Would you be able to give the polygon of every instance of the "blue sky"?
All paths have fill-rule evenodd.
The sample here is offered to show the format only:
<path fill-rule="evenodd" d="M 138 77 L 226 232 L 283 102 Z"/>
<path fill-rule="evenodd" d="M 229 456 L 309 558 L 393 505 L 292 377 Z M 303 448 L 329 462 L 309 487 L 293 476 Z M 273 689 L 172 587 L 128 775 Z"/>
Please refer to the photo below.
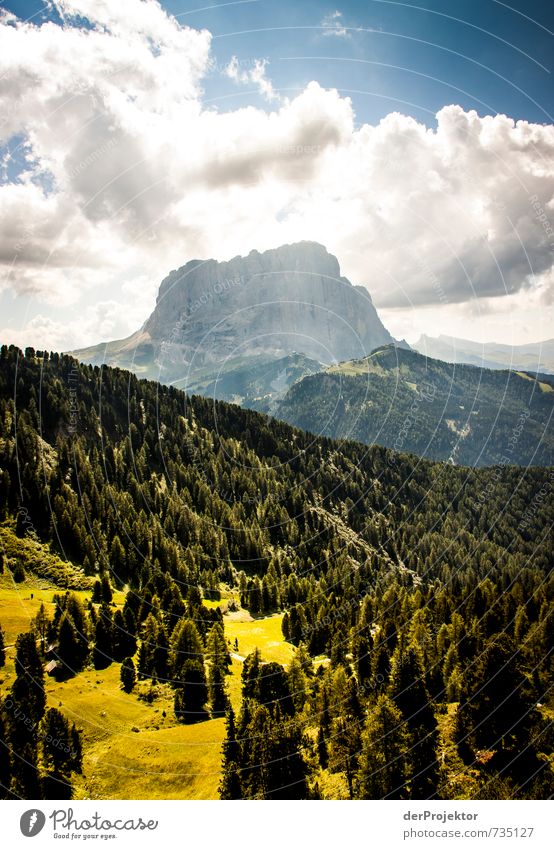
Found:
<path fill-rule="evenodd" d="M 6 116 L 0 126 L 0 218 L 5 214 L 5 249 L 0 261 L 1 334 L 21 343 L 37 336 L 63 348 L 129 334 L 148 317 L 161 278 L 193 256 L 221 258 L 303 237 L 326 242 L 353 282 L 366 284 L 392 333 L 415 340 L 420 333 L 446 332 L 475 339 L 520 343 L 549 337 L 554 299 L 553 246 L 540 214 L 550 222 L 554 180 L 554 98 L 553 73 L 554 6 L 540 2 L 473 0 L 302 2 L 163 3 L 169 20 L 147 0 L 64 0 L 47 4 L 15 0 L 0 6 L 20 20 L 17 40 L 14 21 L 5 20 L 0 32 L 13 47 L 3 71 Z M 100 47 L 79 59 L 78 30 L 97 34 Z M 116 66 L 119 49 L 134 67 L 122 74 Z M 106 49 L 109 77 L 97 57 Z"/>
<path fill-rule="evenodd" d="M 384 0 L 330 3 L 253 0 L 215 5 L 199 0 L 193 3 L 169 2 L 161 4 L 182 23 L 198 28 L 208 28 L 214 36 L 213 49 L 216 59 L 225 64 L 233 54 L 245 62 L 259 56 L 269 60 L 270 74 L 276 89 L 291 94 L 300 91 L 313 78 L 352 97 L 359 121 L 373 123 L 396 108 L 432 125 L 434 115 L 443 105 L 454 102 L 483 114 L 501 113 L 535 122 L 552 122 L 554 111 L 553 59 L 554 5 L 533 0 L 504 3 L 488 0 L 423 0 L 419 2 Z M 253 100 L 251 95 L 236 92 L 232 85 L 215 73 L 205 84 L 206 100 L 216 102 L 223 97 L 235 106 Z M 15 1 L 1 4 L 24 20 L 60 20 L 44 3 Z"/>

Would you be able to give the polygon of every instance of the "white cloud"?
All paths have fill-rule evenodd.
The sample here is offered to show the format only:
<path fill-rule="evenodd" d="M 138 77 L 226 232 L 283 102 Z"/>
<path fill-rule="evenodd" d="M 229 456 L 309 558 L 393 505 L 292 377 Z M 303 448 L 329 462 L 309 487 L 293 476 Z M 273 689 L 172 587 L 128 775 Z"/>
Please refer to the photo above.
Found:
<path fill-rule="evenodd" d="M 84 337 L 63 347 L 96 341 L 88 336 L 124 335 L 140 325 L 151 307 L 156 287 L 168 271 L 194 257 L 220 259 L 305 238 L 321 241 L 339 257 L 343 270 L 354 282 L 367 285 L 377 305 L 406 327 L 412 305 L 453 316 L 459 304 L 519 303 L 529 297 L 548 305 L 552 300 L 553 243 L 536 208 L 554 223 L 554 127 L 467 112 L 455 105 L 439 111 L 435 130 L 395 112 L 376 125 L 356 129 L 351 101 L 312 82 L 294 99 L 278 101 L 261 59 L 246 69 L 234 58 L 227 67 L 228 76 L 240 83 L 250 83 L 272 103 L 266 109 L 250 107 L 226 111 L 202 106 L 202 80 L 211 68 L 210 34 L 181 26 L 153 1 L 59 0 L 65 25 L 20 23 L 5 14 L 0 20 L 0 141 L 23 137 L 27 161 L 16 183 L 0 186 L 0 287 L 33 297 L 38 314 L 54 301 L 86 312 L 92 300 L 112 304 L 79 324 Z M 28 329 L 62 338 L 53 317 Z M 80 28 L 78 16 L 88 17 L 90 27 Z"/>
<path fill-rule="evenodd" d="M 131 245 L 135 263 L 146 257 L 143 246 L 146 236 L 182 191 L 164 179 L 160 157 L 164 137 L 180 131 L 199 111 L 200 84 L 209 62 L 210 34 L 179 26 L 157 3 L 126 0 L 117 4 L 85 0 L 65 1 L 57 4 L 67 23 L 62 27 L 49 22 L 39 27 L 4 16 L 0 24 L 0 142 L 18 136 L 24 136 L 29 170 L 19 175 L 18 184 L 0 186 L 0 226 L 6 235 L 0 260 L 3 264 L 1 278 L 19 291 L 42 291 L 52 298 L 51 271 L 71 268 L 74 288 L 79 293 L 91 269 L 122 270 L 131 261 L 127 251 Z M 77 14 L 87 18 L 95 27 L 87 29 L 74 25 Z M 49 194 L 43 188 L 46 180 L 54 186 Z"/>
<path fill-rule="evenodd" d="M 244 68 L 236 56 L 233 56 L 224 70 L 225 75 L 237 83 L 242 84 L 251 84 L 255 86 L 264 99 L 270 102 L 281 99 L 275 90 L 272 83 L 266 76 L 267 60 L 263 59 L 256 59 L 252 62 L 250 62 L 248 67 Z"/>
<path fill-rule="evenodd" d="M 320 25 L 323 29 L 323 35 L 329 37 L 334 37 L 347 39 L 351 37 L 348 29 L 344 26 L 342 13 L 336 9 L 335 11 L 325 16 L 322 20 Z"/>
<path fill-rule="evenodd" d="M 132 329 L 136 329 L 136 324 L 129 328 L 126 321 L 127 307 L 120 302 L 108 301 L 98 303 L 86 309 L 78 323 L 70 324 L 39 313 L 24 323 L 21 328 L 6 327 L 0 329 L 0 337 L 3 342 L 16 344 L 22 347 L 30 343 L 38 349 L 45 348 L 53 350 L 66 350 L 103 341 L 107 341 L 118 336 L 129 335 Z"/>
<path fill-rule="evenodd" d="M 3 344 L 13 344 L 23 348 L 30 344 L 38 350 L 45 349 L 57 351 L 66 350 L 73 347 L 71 341 L 74 337 L 70 329 L 64 324 L 41 314 L 39 314 L 20 328 L 15 328 L 11 326 L 0 328 L 0 337 Z"/>

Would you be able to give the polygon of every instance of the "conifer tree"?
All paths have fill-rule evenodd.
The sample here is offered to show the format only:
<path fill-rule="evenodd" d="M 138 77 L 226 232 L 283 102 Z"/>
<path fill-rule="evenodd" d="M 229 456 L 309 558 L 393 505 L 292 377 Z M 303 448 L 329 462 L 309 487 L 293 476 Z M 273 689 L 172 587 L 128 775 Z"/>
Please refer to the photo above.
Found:
<path fill-rule="evenodd" d="M 103 604 L 99 611 L 95 629 L 93 660 L 96 669 L 104 669 L 112 663 L 113 659 L 113 625 L 109 608 Z"/>
<path fill-rule="evenodd" d="M 226 736 L 223 745 L 222 755 L 223 753 L 222 776 L 219 788 L 220 799 L 239 799 L 243 797 L 239 767 L 241 760 L 241 751 L 239 742 L 237 741 L 235 723 L 235 714 L 231 705 L 227 711 L 226 724 Z"/>
<path fill-rule="evenodd" d="M 12 754 L 12 791 L 16 796 L 29 799 L 41 799 L 42 793 L 38 764 L 38 728 L 44 714 L 46 702 L 44 687 L 44 675 L 41 660 L 37 650 L 34 632 L 29 632 L 19 635 L 16 641 L 16 657 L 15 662 L 16 678 L 12 686 L 9 698 L 10 709 L 7 713 L 10 743 Z"/>
<path fill-rule="evenodd" d="M 513 642 L 508 635 L 502 634 L 489 641 L 467 677 L 464 697 L 458 711 L 457 720 L 457 734 L 463 751 L 467 751 L 468 744 L 472 751 L 485 750 L 496 753 L 492 765 L 502 765 L 509 761 L 514 768 L 514 757 L 528 755 L 534 759 L 534 754 L 530 745 L 530 734 L 533 723 L 538 719 L 532 689 L 528 680 L 521 668 L 518 653 Z M 519 768 L 524 769 L 524 762 L 520 759 Z"/>
<path fill-rule="evenodd" d="M 357 797 L 364 799 L 391 799 L 410 798 L 409 782 L 412 772 L 412 766 L 410 758 L 411 737 L 401 712 L 387 695 L 381 694 L 374 705 L 370 707 L 367 720 L 361 738 L 361 748 L 357 778 Z"/>
<path fill-rule="evenodd" d="M 222 625 L 219 623 L 215 623 L 210 630 L 207 640 L 206 649 L 206 658 L 212 667 L 218 667 L 222 675 L 227 674 L 231 666 L 231 658 L 228 649 Z"/>
<path fill-rule="evenodd" d="M 361 733 L 358 721 L 351 716 L 340 716 L 333 722 L 329 750 L 329 766 L 332 771 L 341 771 L 345 773 L 348 785 L 349 795 L 352 800 L 354 790 L 353 785 L 360 745 Z"/>
<path fill-rule="evenodd" d="M 81 770 L 79 753 L 74 750 L 74 737 L 68 721 L 58 709 L 52 707 L 46 713 L 41 723 L 40 734 L 42 745 L 42 759 L 45 772 L 43 779 L 43 793 L 45 798 L 50 799 L 62 798 L 67 799 L 72 798 L 71 772 Z"/>
<path fill-rule="evenodd" d="M 194 722 L 206 716 L 204 707 L 208 697 L 204 667 L 198 660 L 185 660 L 180 670 L 180 674 L 175 693 L 174 702 L 175 715 L 186 722 Z"/>
<path fill-rule="evenodd" d="M 83 640 L 78 633 L 70 613 L 66 609 L 60 618 L 57 633 L 57 639 L 58 645 L 56 655 L 65 668 L 67 674 L 71 674 L 79 671 L 86 657 L 86 653 L 85 649 L 88 649 Z"/>
<path fill-rule="evenodd" d="M 183 676 L 184 665 L 191 661 L 199 664 L 203 667 L 204 660 L 203 653 L 203 643 L 195 623 L 190 619 L 183 619 L 176 626 L 171 636 L 169 648 L 169 662 L 172 675 L 177 684 Z"/>
<path fill-rule="evenodd" d="M 208 681 L 208 688 L 211 711 L 214 716 L 223 715 L 227 709 L 228 703 L 228 696 L 226 690 L 225 679 L 221 670 L 221 666 L 213 664 L 209 666 Z"/>
<path fill-rule="evenodd" d="M 123 688 L 125 692 L 131 692 L 135 686 L 136 680 L 136 672 L 134 663 L 132 657 L 126 657 L 123 661 L 121 666 L 120 677 Z"/>
<path fill-rule="evenodd" d="M 257 647 L 246 658 L 244 662 L 241 674 L 242 686 L 242 695 L 244 699 L 257 697 L 259 678 L 262 666 L 261 653 Z"/>
<path fill-rule="evenodd" d="M 133 656 L 136 651 L 136 639 L 133 633 L 129 633 L 125 619 L 121 610 L 117 609 L 114 614 L 113 619 L 113 651 L 114 659 L 119 661 L 128 656 Z"/>
<path fill-rule="evenodd" d="M 10 744 L 8 728 L 3 716 L 3 703 L 0 702 L 0 798 L 5 799 L 9 798 L 9 791 L 11 780 L 12 770 L 11 765 Z"/>
<path fill-rule="evenodd" d="M 46 648 L 48 634 L 50 626 L 50 620 L 46 612 L 46 608 L 42 602 L 33 621 L 33 629 L 35 632 L 39 641 L 39 650 L 42 656 L 44 656 Z"/>
<path fill-rule="evenodd" d="M 411 755 L 413 767 L 412 785 L 412 799 L 429 798 L 435 791 L 438 778 L 438 765 L 436 757 L 436 749 L 438 736 L 435 716 L 430 696 L 426 687 L 422 660 L 420 650 L 412 644 L 405 647 L 400 638 L 392 659 L 390 683 L 388 691 L 402 715 L 413 738 L 413 747 Z"/>

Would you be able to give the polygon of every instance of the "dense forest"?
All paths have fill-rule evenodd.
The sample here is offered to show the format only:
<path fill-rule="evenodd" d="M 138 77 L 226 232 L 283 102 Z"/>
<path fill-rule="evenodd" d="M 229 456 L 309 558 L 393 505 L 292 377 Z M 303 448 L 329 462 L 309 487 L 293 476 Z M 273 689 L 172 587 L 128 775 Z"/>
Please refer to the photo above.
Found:
<path fill-rule="evenodd" d="M 554 588 L 552 538 L 554 469 L 501 465 L 477 470 L 422 460 L 384 448 L 314 436 L 259 413 L 185 394 L 174 388 L 139 379 L 123 370 L 82 365 L 67 356 L 3 346 L 0 351 L 0 521 L 20 538 L 46 543 L 93 592 L 86 605 L 54 574 L 60 588 L 53 617 L 42 611 L 16 644 L 15 681 L 2 694 L 0 733 L 0 783 L 7 798 L 59 798 L 72 793 L 72 778 L 81 765 L 80 736 L 60 708 L 47 710 L 43 690 L 46 660 L 54 656 L 61 677 L 120 662 L 122 689 L 132 691 L 137 679 L 166 682 L 173 690 L 175 715 L 185 724 L 225 714 L 228 729 L 222 753 L 221 798 L 319 798 L 332 796 L 330 776 L 339 776 L 349 798 L 549 798 L 554 794 L 552 704 L 554 629 Z M 290 665 L 268 662 L 256 650 L 243 661 L 240 711 L 232 710 L 228 694 L 229 647 L 221 608 L 206 604 L 228 589 L 253 616 L 282 610 L 284 637 L 296 648 Z M 439 736 L 448 718 L 453 754 L 439 756 Z M 114 611 L 110 604 L 113 591 L 125 592 L 124 608 Z M 0 565 L 20 580 L 5 556 Z M 43 562 L 25 567 L 46 574 Z"/>
<path fill-rule="evenodd" d="M 360 360 L 341 363 L 297 381 L 270 411 L 277 417 L 311 432 L 339 439 L 348 438 L 459 465 L 488 466 L 503 462 L 520 465 L 551 465 L 554 461 L 554 434 L 551 426 L 554 409 L 554 383 L 552 377 L 505 370 L 497 371 L 470 365 L 446 363 L 396 346 L 386 346 Z"/>

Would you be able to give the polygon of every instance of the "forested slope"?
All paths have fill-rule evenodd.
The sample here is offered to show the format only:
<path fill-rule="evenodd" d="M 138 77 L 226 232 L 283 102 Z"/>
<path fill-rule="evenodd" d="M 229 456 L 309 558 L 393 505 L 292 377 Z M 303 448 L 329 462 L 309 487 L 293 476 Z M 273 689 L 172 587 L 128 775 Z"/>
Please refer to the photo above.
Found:
<path fill-rule="evenodd" d="M 501 462 L 519 465 L 551 465 L 554 461 L 554 385 L 550 377 L 506 370 L 498 371 L 465 364 L 453 364 L 430 358 L 416 352 L 392 346 L 387 346 L 360 360 L 340 363 L 316 374 L 306 376 L 294 384 L 272 410 L 275 416 L 311 432 L 335 438 L 355 439 L 368 444 L 374 443 L 432 459 L 448 461 L 457 465 L 488 466 Z"/>
<path fill-rule="evenodd" d="M 20 535 L 38 539 L 96 581 L 93 600 L 85 607 L 72 594 L 60 597 L 54 618 L 42 624 L 67 676 L 89 666 L 131 661 L 140 678 L 160 681 L 174 691 L 176 716 L 186 722 L 228 713 L 228 737 L 223 754 L 221 795 L 259 798 L 336 796 L 426 798 L 541 796 L 552 794 L 550 687 L 552 683 L 553 611 L 551 469 L 502 467 L 476 471 L 420 460 L 382 448 L 318 438 L 239 407 L 186 396 L 176 389 L 137 379 L 122 370 L 79 365 L 69 357 L 3 347 L 0 353 L 0 414 L 2 420 L 0 498 L 1 519 Z M 243 665 L 241 710 L 236 718 L 229 709 L 226 681 L 228 662 L 222 611 L 203 602 L 226 590 L 254 615 L 282 610 L 284 635 L 298 649 L 288 669 L 251 654 Z M 70 788 L 72 764 L 44 766 L 40 743 L 4 710 L 2 733 L 13 751 L 5 770 L 13 792 L 26 796 L 39 779 L 18 765 L 17 752 L 26 747 L 27 759 L 42 776 L 59 773 Z M 27 681 L 41 678 L 43 658 L 22 640 L 11 698 L 29 702 L 39 722 L 44 722 L 44 704 Z M 113 588 L 127 592 L 122 610 L 109 608 Z"/>

